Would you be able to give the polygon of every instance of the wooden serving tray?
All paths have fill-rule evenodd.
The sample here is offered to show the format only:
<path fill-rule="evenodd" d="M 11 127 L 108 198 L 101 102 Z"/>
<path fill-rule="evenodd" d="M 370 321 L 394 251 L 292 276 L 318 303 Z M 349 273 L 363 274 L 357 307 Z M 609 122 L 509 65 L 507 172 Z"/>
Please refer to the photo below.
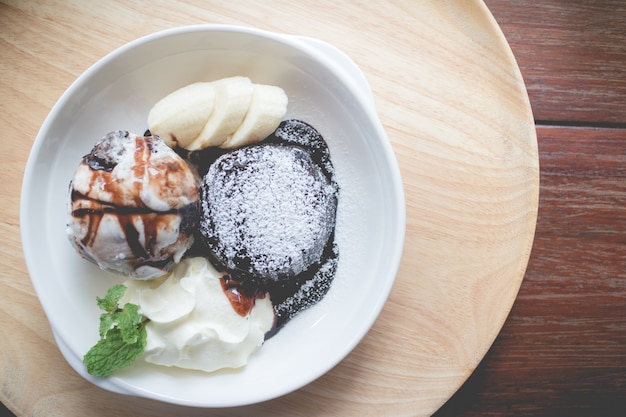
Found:
<path fill-rule="evenodd" d="M 406 194 L 407 228 L 403 259 L 395 287 L 379 319 L 358 347 L 329 373 L 299 391 L 262 404 L 227 410 L 212 410 L 215 415 L 233 416 L 320 415 L 403 416 L 430 415 L 440 407 L 472 373 L 498 334 L 518 293 L 530 253 L 537 215 L 539 183 L 538 151 L 532 112 L 517 64 L 499 27 L 481 0 L 368 1 L 361 4 L 321 1 L 305 5 L 290 1 L 217 3 L 204 1 L 104 2 L 90 5 L 79 2 L 69 9 L 63 2 L 41 0 L 2 6 L 2 21 L 20 34 L 1 56 L 16 65 L 0 69 L 9 96 L 4 101 L 13 103 L 16 123 L 7 127 L 13 135 L 18 172 L 22 172 L 32 141 L 47 112 L 72 80 L 103 55 L 133 39 L 161 29 L 197 23 L 239 24 L 279 32 L 315 37 L 337 46 L 355 60 L 370 81 L 379 114 L 400 164 Z M 3 288 L 0 400 L 19 413 L 35 416 L 192 416 L 213 415 L 208 411 L 113 394 L 91 385 L 75 373 L 60 355 L 27 275 L 20 252 L 9 247 L 16 244 L 15 230 L 2 228 L 3 270 L 12 272 Z M 18 198 L 20 178 L 6 192 Z"/>

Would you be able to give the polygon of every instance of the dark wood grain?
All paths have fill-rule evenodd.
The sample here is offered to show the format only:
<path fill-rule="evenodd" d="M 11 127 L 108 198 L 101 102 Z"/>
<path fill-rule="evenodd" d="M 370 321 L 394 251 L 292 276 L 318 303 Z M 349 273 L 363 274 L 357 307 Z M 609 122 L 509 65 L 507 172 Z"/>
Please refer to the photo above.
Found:
<path fill-rule="evenodd" d="M 533 250 L 525 278 L 509 318 L 494 345 L 474 374 L 436 416 L 545 415 L 589 416 L 622 415 L 626 409 L 626 129 L 538 127 L 541 173 L 541 187 L 538 222 Z"/>
<path fill-rule="evenodd" d="M 537 229 L 530 261 L 520 292 L 502 332 L 478 368 L 459 391 L 437 412 L 435 416 L 626 416 L 626 2 L 606 0 L 542 1 L 485 0 L 501 27 L 518 61 L 528 89 L 537 126 L 541 173 L 541 186 Z"/>
<path fill-rule="evenodd" d="M 626 3 L 622 0 L 551 0 L 545 1 L 523 0 L 484 0 L 500 25 L 516 56 L 527 86 L 535 117 L 539 124 L 576 125 L 599 125 L 618 127 L 626 127 L 626 13 Z"/>

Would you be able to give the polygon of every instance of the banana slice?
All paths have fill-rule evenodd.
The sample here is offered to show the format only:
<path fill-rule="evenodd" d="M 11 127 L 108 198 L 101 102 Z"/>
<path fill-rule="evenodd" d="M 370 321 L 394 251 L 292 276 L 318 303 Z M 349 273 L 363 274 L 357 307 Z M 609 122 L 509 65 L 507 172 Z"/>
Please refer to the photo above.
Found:
<path fill-rule="evenodd" d="M 286 113 L 288 97 L 280 87 L 260 84 L 253 84 L 249 78 L 241 76 L 235 76 L 211 82 L 200 82 L 194 83 L 173 92 L 155 104 L 148 114 L 148 127 L 152 133 L 160 136 L 171 147 L 181 147 L 191 151 L 199 150 L 209 147 L 220 147 L 226 149 L 231 149 L 259 142 L 271 134 L 278 126 Z"/>
<path fill-rule="evenodd" d="M 244 119 L 231 136 L 222 143 L 219 147 L 227 149 L 232 149 L 262 141 L 264 139 L 276 130 L 282 119 L 286 114 L 288 99 L 282 88 L 275 86 L 259 84 L 253 84 L 253 92 L 251 102 Z"/>
<path fill-rule="evenodd" d="M 215 106 L 204 127 L 195 140 L 185 148 L 189 150 L 198 150 L 213 146 L 219 146 L 232 135 L 242 122 L 248 110 L 252 98 L 253 88 L 253 84 L 249 78 L 240 76 L 221 79 L 213 82 L 213 86 L 215 91 Z"/>
<path fill-rule="evenodd" d="M 191 144 L 202 131 L 206 123 L 207 117 L 213 112 L 216 98 L 214 83 L 206 82 L 197 82 L 184 87 L 173 92 L 162 99 L 153 106 L 148 115 L 148 126 L 152 134 L 158 135 L 172 148 L 179 146 L 185 148 Z"/>

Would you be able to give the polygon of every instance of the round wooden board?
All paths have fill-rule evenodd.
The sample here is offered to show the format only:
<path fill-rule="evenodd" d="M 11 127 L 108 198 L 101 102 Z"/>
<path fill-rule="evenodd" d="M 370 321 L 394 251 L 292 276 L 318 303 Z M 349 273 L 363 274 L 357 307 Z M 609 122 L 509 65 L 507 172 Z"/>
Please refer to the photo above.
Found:
<path fill-rule="evenodd" d="M 403 416 L 430 415 L 440 407 L 471 374 L 497 336 L 517 295 L 530 254 L 537 215 L 539 183 L 538 151 L 533 118 L 521 75 L 505 38 L 483 2 L 466 0 L 372 1 L 357 5 L 325 1 L 303 5 L 288 1 L 213 4 L 199 0 L 184 3 L 161 1 L 147 3 L 116 2 L 88 5 L 78 4 L 69 10 L 61 0 L 3 6 L 3 17 L 14 35 L 5 55 L 25 71 L 0 68 L 6 101 L 16 104 L 7 110 L 18 148 L 14 151 L 18 172 L 22 172 L 31 143 L 46 114 L 70 82 L 100 57 L 130 40 L 161 29 L 195 23 L 236 24 L 319 38 L 340 48 L 355 60 L 370 81 L 379 114 L 399 161 L 406 194 L 407 228 L 403 258 L 395 287 L 379 319 L 358 347 L 330 372 L 301 390 L 265 403 L 229 410 L 214 410 L 215 415 L 232 416 L 320 415 Z M 214 415 L 205 411 L 110 393 L 89 384 L 75 373 L 60 355 L 28 278 L 13 226 L 2 229 L 3 272 L 2 288 L 5 299 L 0 307 L 1 332 L 0 400 L 19 415 L 44 416 L 189 416 Z M 10 212 L 2 211 L 16 226 L 18 219 L 19 178 L 14 185 L 3 185 L 2 193 L 11 196 Z M 32 113 L 24 114 L 34 96 L 37 104 Z"/>

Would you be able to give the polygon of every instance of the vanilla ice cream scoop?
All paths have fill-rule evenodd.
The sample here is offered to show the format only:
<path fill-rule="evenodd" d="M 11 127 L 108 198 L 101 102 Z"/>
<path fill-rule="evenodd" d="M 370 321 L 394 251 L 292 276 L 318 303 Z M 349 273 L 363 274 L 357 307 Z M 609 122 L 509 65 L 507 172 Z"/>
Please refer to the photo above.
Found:
<path fill-rule="evenodd" d="M 272 328 L 274 321 L 274 311 L 268 293 L 246 294 L 238 284 L 229 280 L 228 275 L 220 273 L 203 257 L 185 258 L 165 277 L 150 281 L 128 280 L 125 284 L 127 289 L 121 303 L 129 302 L 138 305 L 140 313 L 150 320 L 146 325 L 147 337 L 144 360 L 154 364 L 199 370 L 210 372 L 224 368 L 237 368 L 245 365 L 250 357 L 263 343 L 267 332 Z"/>
<path fill-rule="evenodd" d="M 158 277 L 168 272 L 171 268 L 193 244 L 193 231 L 197 224 L 198 186 L 197 180 L 185 161 L 170 148 L 157 136 L 144 137 L 120 130 L 106 135 L 97 142 L 90 153 L 85 156 L 76 171 L 70 184 L 70 203 L 68 207 L 68 221 L 66 230 L 70 241 L 82 257 L 95 263 L 103 269 L 136 278 L 147 279 Z"/>

